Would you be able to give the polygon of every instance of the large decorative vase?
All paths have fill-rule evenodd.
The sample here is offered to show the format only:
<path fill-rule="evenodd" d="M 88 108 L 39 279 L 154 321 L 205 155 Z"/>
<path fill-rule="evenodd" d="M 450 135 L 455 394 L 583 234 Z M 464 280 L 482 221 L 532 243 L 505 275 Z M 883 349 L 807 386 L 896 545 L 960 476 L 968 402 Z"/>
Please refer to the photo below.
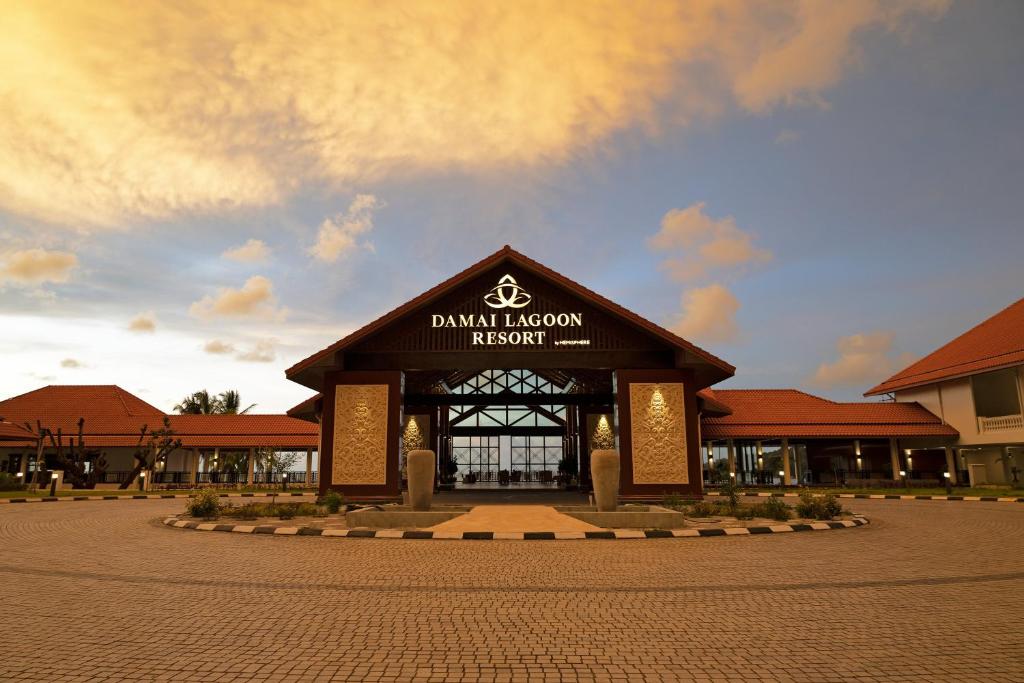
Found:
<path fill-rule="evenodd" d="M 610 449 L 608 450 L 594 450 L 591 455 L 591 475 L 594 491 L 594 496 L 598 512 L 611 512 L 616 510 L 620 478 L 620 458 L 617 450 Z"/>
<path fill-rule="evenodd" d="M 412 450 L 407 453 L 407 470 L 409 501 L 413 511 L 426 511 L 430 509 L 434 487 L 435 465 L 435 453 L 430 450 Z"/>

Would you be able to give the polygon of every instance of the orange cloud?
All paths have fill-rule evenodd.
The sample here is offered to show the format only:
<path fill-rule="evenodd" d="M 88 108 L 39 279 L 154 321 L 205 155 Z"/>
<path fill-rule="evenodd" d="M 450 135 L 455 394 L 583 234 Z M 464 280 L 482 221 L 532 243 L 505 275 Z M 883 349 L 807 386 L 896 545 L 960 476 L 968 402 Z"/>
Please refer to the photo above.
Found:
<path fill-rule="evenodd" d="M 269 341 L 259 341 L 250 350 L 239 353 L 236 357 L 237 360 L 245 362 L 259 362 L 263 363 L 275 361 L 276 355 L 273 342 Z"/>
<path fill-rule="evenodd" d="M 815 2 L 804 0 L 719 0 L 559 3 L 531 0 L 509 3 L 414 3 L 387 1 L 256 3 L 248 1 L 152 3 L 111 2 L 43 3 L 13 1 L 0 14 L 0 63 L 5 66 L 0 88 L 0 208 L 85 229 L 177 215 L 280 203 L 306 185 L 344 188 L 394 175 L 453 169 L 471 171 L 563 162 L 627 127 L 659 128 L 659 110 L 670 111 L 673 121 L 718 114 L 735 105 L 751 113 L 820 99 L 821 92 L 835 84 L 855 58 L 855 38 L 872 26 L 895 31 L 915 17 L 940 15 L 946 4 L 932 0 Z"/>
<path fill-rule="evenodd" d="M 359 237 L 373 230 L 373 211 L 385 205 L 372 195 L 361 194 L 356 196 L 346 211 L 323 221 L 319 227 L 316 244 L 308 251 L 318 260 L 331 263 L 361 247 L 372 249 L 372 243 L 359 241 Z"/>
<path fill-rule="evenodd" d="M 673 279 L 680 281 L 693 281 L 706 276 L 713 270 L 735 268 L 746 265 L 766 262 L 772 259 L 772 253 L 768 250 L 754 246 L 752 236 L 738 228 L 733 217 L 729 216 L 721 219 L 713 219 L 705 213 L 705 202 L 698 202 L 684 209 L 673 209 L 666 213 L 662 220 L 659 232 L 648 239 L 648 245 L 655 250 L 680 253 L 667 259 L 663 265 Z"/>
<path fill-rule="evenodd" d="M 151 333 L 155 332 L 156 326 L 156 318 L 155 313 L 151 311 L 147 311 L 138 315 L 129 322 L 128 329 L 131 331 L 141 333 Z"/>
<path fill-rule="evenodd" d="M 682 315 L 672 330 L 685 339 L 700 343 L 723 343 L 733 341 L 737 335 L 736 314 L 740 307 L 739 301 L 727 288 L 719 284 L 713 284 L 706 287 L 691 289 L 682 295 Z"/>
<path fill-rule="evenodd" d="M 268 319 L 283 319 L 287 312 L 283 309 L 278 309 L 272 283 L 269 279 L 263 276 L 253 276 L 248 279 L 240 289 L 222 288 L 216 296 L 207 296 L 191 305 L 190 314 L 196 317 L 206 319 L 218 317 L 242 317 Z"/>
<path fill-rule="evenodd" d="M 244 244 L 227 250 L 221 255 L 225 258 L 243 263 L 264 263 L 269 259 L 271 251 L 269 247 L 262 240 L 254 239 L 250 239 Z"/>
<path fill-rule="evenodd" d="M 204 351 L 207 353 L 218 355 L 233 353 L 235 349 L 233 345 L 230 343 L 219 340 L 211 340 L 204 345 Z"/>
<path fill-rule="evenodd" d="M 47 282 L 62 283 L 68 280 L 71 272 L 78 264 L 77 255 L 62 251 L 54 251 L 37 248 L 11 252 L 0 258 L 0 284 L 7 282 L 29 285 L 46 283 Z"/>
<path fill-rule="evenodd" d="M 839 357 L 833 362 L 820 364 L 811 380 L 812 383 L 822 387 L 871 385 L 911 363 L 913 358 L 906 353 L 893 358 L 892 351 L 895 334 L 889 330 L 857 334 L 838 339 L 837 346 Z"/>

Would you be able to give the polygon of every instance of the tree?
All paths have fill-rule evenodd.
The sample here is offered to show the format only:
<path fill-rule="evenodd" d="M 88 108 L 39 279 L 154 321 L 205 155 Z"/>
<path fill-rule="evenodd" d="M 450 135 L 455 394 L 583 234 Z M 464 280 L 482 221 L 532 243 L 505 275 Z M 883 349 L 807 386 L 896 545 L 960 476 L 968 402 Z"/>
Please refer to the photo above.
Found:
<path fill-rule="evenodd" d="M 217 398 L 217 402 L 220 408 L 219 412 L 225 414 L 246 414 L 257 405 L 252 404 L 240 411 L 241 401 L 240 393 L 236 390 L 228 390 L 219 394 Z"/>
<path fill-rule="evenodd" d="M 85 420 L 81 417 L 78 421 L 78 432 L 77 443 L 73 437 L 69 439 L 68 450 L 65 451 L 62 429 L 58 429 L 55 436 L 52 430 L 44 428 L 37 422 L 40 447 L 47 438 L 55 451 L 55 457 L 59 467 L 64 473 L 64 479 L 70 483 L 74 489 L 94 489 L 96 485 L 107 469 L 107 462 L 103 451 L 86 449 L 83 432 Z M 37 458 L 41 458 L 43 448 L 38 449 Z"/>
<path fill-rule="evenodd" d="M 299 457 L 299 453 L 291 451 L 283 451 L 279 452 L 272 448 L 259 448 L 255 450 L 256 460 L 256 464 L 261 471 L 267 474 L 282 474 L 290 470 L 295 464 Z M 268 484 L 270 479 L 268 475 Z"/>
<path fill-rule="evenodd" d="M 182 402 L 175 406 L 174 410 L 180 414 L 214 414 L 220 412 L 217 399 L 211 396 L 207 390 L 203 389 L 194 393 L 182 400 Z"/>
<path fill-rule="evenodd" d="M 144 469 L 152 473 L 159 464 L 165 461 L 168 454 L 181 447 L 181 439 L 174 439 L 174 433 L 170 426 L 170 419 L 164 416 L 162 428 L 150 432 L 147 425 L 142 426 L 134 457 L 136 464 L 125 481 L 121 483 L 120 489 L 128 489 Z"/>
<path fill-rule="evenodd" d="M 240 393 L 236 390 L 227 390 L 215 396 L 211 396 L 207 389 L 203 389 L 184 398 L 181 403 L 175 406 L 174 410 L 180 414 L 246 414 L 257 404 L 252 404 L 242 410 Z"/>

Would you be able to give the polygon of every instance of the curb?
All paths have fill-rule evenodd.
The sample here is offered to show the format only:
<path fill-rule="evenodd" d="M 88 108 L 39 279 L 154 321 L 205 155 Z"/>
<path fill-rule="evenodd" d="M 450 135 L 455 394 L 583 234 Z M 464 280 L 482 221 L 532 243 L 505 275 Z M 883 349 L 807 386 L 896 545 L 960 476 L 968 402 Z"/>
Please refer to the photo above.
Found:
<path fill-rule="evenodd" d="M 306 526 L 278 527 L 266 525 L 246 525 L 182 520 L 175 516 L 164 518 L 163 524 L 170 527 L 191 530 L 291 536 L 317 536 L 338 538 L 428 540 L 616 540 L 682 538 L 696 538 L 787 533 L 807 531 L 823 531 L 859 527 L 869 524 L 868 518 L 858 516 L 848 520 L 799 524 L 782 524 L 769 526 L 704 529 L 680 529 L 616 530 L 577 532 L 500 532 L 488 531 L 438 532 L 426 530 L 372 529 L 324 529 Z"/>
<path fill-rule="evenodd" d="M 74 502 L 100 500 L 184 499 L 189 498 L 191 494 L 138 494 L 140 495 L 81 496 L 38 497 L 18 498 L 0 498 L 0 504 L 11 504 L 41 502 L 54 502 L 67 501 Z M 312 492 L 287 492 L 278 494 L 266 493 L 224 493 L 218 494 L 222 498 L 273 497 L 291 497 L 314 496 L 318 494 Z"/>
<path fill-rule="evenodd" d="M 900 500 L 930 500 L 953 501 L 994 502 L 1024 503 L 1024 497 L 964 496 L 951 495 L 947 496 L 882 494 L 846 493 L 834 493 L 836 497 L 842 499 Z M 737 494 L 742 497 L 775 497 L 798 498 L 800 493 L 760 492 L 745 492 Z M 719 492 L 705 492 L 704 496 L 719 497 L 723 495 Z"/>

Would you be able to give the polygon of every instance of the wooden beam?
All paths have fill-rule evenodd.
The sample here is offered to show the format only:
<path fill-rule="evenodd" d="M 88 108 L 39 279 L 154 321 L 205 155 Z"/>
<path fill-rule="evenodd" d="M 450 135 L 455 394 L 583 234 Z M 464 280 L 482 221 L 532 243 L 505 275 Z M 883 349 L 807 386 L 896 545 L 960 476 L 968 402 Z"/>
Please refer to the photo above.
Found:
<path fill-rule="evenodd" d="M 423 394 L 405 395 L 404 400 L 406 405 L 427 406 L 450 405 L 490 406 L 515 405 L 529 406 L 546 405 L 608 405 L 614 401 L 614 394 L 521 394 L 504 393 L 491 395 L 471 394 Z"/>

